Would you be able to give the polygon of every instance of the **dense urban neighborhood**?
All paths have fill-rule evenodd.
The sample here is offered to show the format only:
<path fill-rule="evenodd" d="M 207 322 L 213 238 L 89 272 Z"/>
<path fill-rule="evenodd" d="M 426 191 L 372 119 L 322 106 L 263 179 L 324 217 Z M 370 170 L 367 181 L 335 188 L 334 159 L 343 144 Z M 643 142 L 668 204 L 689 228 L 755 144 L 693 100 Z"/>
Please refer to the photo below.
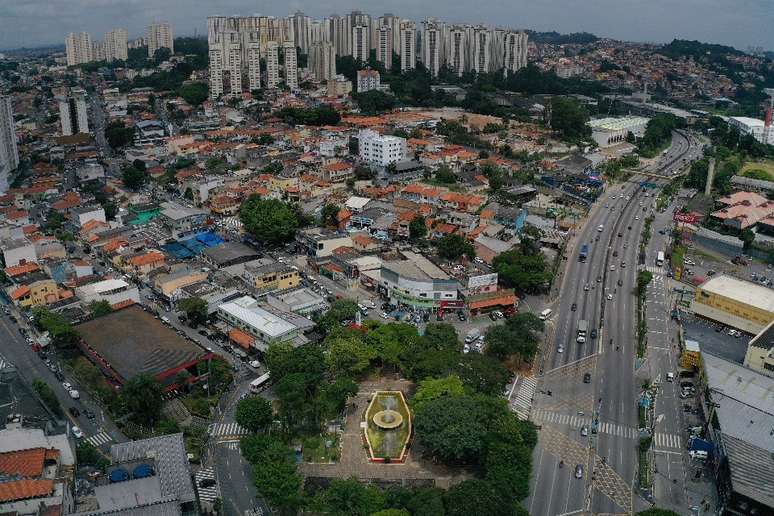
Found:
<path fill-rule="evenodd" d="M 147 32 L 131 40 L 127 29 L 112 29 L 99 41 L 85 31 L 66 35 L 63 47 L 2 51 L 0 56 L 0 515 L 324 515 L 419 516 L 619 514 L 667 515 L 759 515 L 774 514 L 774 62 L 770 53 L 677 39 L 667 44 L 623 42 L 583 33 L 552 32 L 354 12 L 340 16 L 209 16 L 206 36 L 176 35 L 170 23 L 148 20 Z"/>

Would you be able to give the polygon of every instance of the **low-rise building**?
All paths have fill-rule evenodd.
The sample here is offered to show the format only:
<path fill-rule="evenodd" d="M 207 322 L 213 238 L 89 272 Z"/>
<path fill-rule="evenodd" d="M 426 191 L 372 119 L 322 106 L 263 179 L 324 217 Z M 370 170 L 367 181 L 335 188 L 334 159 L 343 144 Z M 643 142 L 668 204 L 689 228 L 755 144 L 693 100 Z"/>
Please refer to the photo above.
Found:
<path fill-rule="evenodd" d="M 694 298 L 691 304 L 692 311 L 697 315 L 752 334 L 758 334 L 774 320 L 774 290 L 751 282 L 741 280 L 725 275 L 719 275 L 708 280 L 696 288 Z"/>
<path fill-rule="evenodd" d="M 418 309 L 424 309 L 434 311 L 445 308 L 457 308 L 462 306 L 459 296 L 459 283 L 440 268 L 424 256 L 410 251 L 402 251 L 403 259 L 383 261 L 380 271 L 378 271 L 377 290 L 389 298 L 391 303 L 408 305 Z M 373 272 L 365 272 L 361 274 L 373 275 Z"/>
<path fill-rule="evenodd" d="M 159 219 L 164 227 L 169 230 L 173 238 L 180 238 L 184 236 L 189 235 L 201 229 L 205 222 L 208 215 L 206 211 L 200 209 L 188 207 L 172 201 L 162 203 Z"/>
<path fill-rule="evenodd" d="M 752 338 L 749 342 L 744 361 L 745 366 L 761 374 L 774 378 L 774 320 L 759 333 Z"/>
<path fill-rule="evenodd" d="M 119 305 L 131 301 L 135 303 L 140 303 L 139 289 L 135 286 L 131 285 L 122 279 L 109 279 L 79 286 L 75 290 L 76 296 L 87 304 L 93 302 L 106 301 L 112 306 Z"/>
<path fill-rule="evenodd" d="M 742 135 L 752 135 L 758 142 L 767 144 L 774 145 L 774 131 L 770 128 L 767 129 L 764 120 L 747 117 L 729 117 L 727 120 L 729 126 L 737 130 Z"/>
<path fill-rule="evenodd" d="M 199 268 L 194 268 L 186 264 L 175 264 L 166 270 L 152 274 L 153 289 L 166 299 L 171 300 L 177 297 L 176 294 L 179 290 L 191 285 L 206 281 L 208 277 L 208 273 Z"/>
<path fill-rule="evenodd" d="M 632 116 L 624 116 L 626 117 L 614 118 L 610 117 L 591 120 L 588 123 L 592 130 L 592 137 L 597 144 L 601 147 L 606 147 L 618 144 L 626 141 L 629 133 L 632 133 L 635 137 L 639 137 L 643 136 L 649 119 L 644 117 Z"/>
<path fill-rule="evenodd" d="M 42 279 L 29 284 L 21 285 L 13 289 L 9 294 L 12 301 L 22 307 L 27 308 L 42 306 L 55 303 L 65 297 L 72 296 L 72 292 L 60 289 L 54 280 L 50 279 Z"/>
<path fill-rule="evenodd" d="M 352 240 L 349 235 L 320 228 L 310 228 L 298 232 L 295 240 L 299 243 L 305 254 L 311 257 L 320 258 L 330 257 L 335 249 L 342 247 L 352 247 Z"/>
<path fill-rule="evenodd" d="M 378 166 L 385 167 L 404 160 L 406 155 L 406 138 L 388 135 L 383 135 L 371 130 L 361 130 L 358 134 L 359 155 L 362 160 Z"/>
<path fill-rule="evenodd" d="M 248 262 L 256 259 L 262 256 L 255 249 L 239 242 L 225 242 L 219 245 L 205 249 L 202 253 L 202 259 L 214 268 L 221 268 Z"/>
<path fill-rule="evenodd" d="M 297 342 L 298 338 L 303 337 L 303 328 L 288 319 L 269 310 L 267 305 L 262 305 L 256 300 L 249 296 L 244 296 L 222 304 L 218 308 L 218 315 L 227 325 L 251 336 L 254 340 L 252 347 L 261 352 L 265 352 L 271 344 L 281 342 Z"/>
<path fill-rule="evenodd" d="M 305 316 L 309 316 L 326 310 L 329 306 L 324 298 L 310 289 L 304 288 L 297 289 L 269 294 L 266 299 L 268 304 L 282 310 L 293 312 Z"/>
<path fill-rule="evenodd" d="M 286 290 L 299 287 L 301 279 L 298 271 L 290 266 L 281 262 L 263 263 L 251 263 L 246 265 L 244 270 L 243 277 L 249 285 L 256 289 L 257 293 L 264 294 L 269 292 Z"/>

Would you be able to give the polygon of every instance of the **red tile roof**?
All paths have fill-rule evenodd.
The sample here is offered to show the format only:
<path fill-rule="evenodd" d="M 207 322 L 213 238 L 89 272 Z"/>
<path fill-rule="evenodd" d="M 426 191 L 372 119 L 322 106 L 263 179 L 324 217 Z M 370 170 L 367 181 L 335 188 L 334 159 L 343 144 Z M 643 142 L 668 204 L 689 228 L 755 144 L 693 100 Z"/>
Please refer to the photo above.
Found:
<path fill-rule="evenodd" d="M 54 488 L 54 481 L 47 479 L 36 480 L 28 479 L 0 483 L 0 502 L 8 502 L 28 499 L 40 497 L 48 495 L 52 493 Z"/>
<path fill-rule="evenodd" d="M 26 478 L 33 478 L 40 477 L 43 473 L 45 463 L 46 459 L 58 459 L 59 455 L 59 451 L 55 449 L 47 450 L 42 447 L 0 453 L 0 473 L 11 476 L 18 476 Z"/>
<path fill-rule="evenodd" d="M 8 277 L 13 277 L 33 272 L 39 269 L 39 264 L 32 262 L 5 268 L 5 272 Z"/>

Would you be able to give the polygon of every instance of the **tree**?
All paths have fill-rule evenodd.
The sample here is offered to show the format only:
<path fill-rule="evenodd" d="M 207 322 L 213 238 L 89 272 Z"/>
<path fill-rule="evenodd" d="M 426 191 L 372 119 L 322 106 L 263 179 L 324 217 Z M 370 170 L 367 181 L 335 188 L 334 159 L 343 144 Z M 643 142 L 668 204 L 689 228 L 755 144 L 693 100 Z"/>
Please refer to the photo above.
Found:
<path fill-rule="evenodd" d="M 514 249 L 500 254 L 493 259 L 493 267 L 505 285 L 529 293 L 539 293 L 548 287 L 553 276 L 546 263 L 544 257 L 541 253 L 533 254 L 524 253 L 526 245 L 521 249 Z"/>
<path fill-rule="evenodd" d="M 372 360 L 377 357 L 376 352 L 372 346 L 366 344 L 360 339 L 354 336 L 329 336 L 326 340 L 328 351 L 325 357 L 325 364 L 332 375 L 342 375 L 352 377 L 358 377 L 368 369 Z"/>
<path fill-rule="evenodd" d="M 292 205 L 276 199 L 262 199 L 257 195 L 252 195 L 241 204 L 239 215 L 246 230 L 255 236 L 258 240 L 272 244 L 278 244 L 292 241 L 300 224 L 300 218 L 297 209 Z"/>
<path fill-rule="evenodd" d="M 411 513 L 406 510 L 400 509 L 391 508 L 389 509 L 385 509 L 372 513 L 371 516 L 411 516 Z"/>
<path fill-rule="evenodd" d="M 425 349 L 442 350 L 457 352 L 461 351 L 461 347 L 456 329 L 451 324 L 445 323 L 431 323 L 426 325 L 425 332 L 422 338 L 422 344 Z"/>
<path fill-rule="evenodd" d="M 490 356 L 477 353 L 470 353 L 465 355 L 460 360 L 455 361 L 453 372 L 459 376 L 465 385 L 474 391 L 477 392 L 494 396 L 501 394 L 511 375 L 510 371 L 498 360 Z"/>
<path fill-rule="evenodd" d="M 323 386 L 320 391 L 320 402 L 322 413 L 325 418 L 332 419 L 341 414 L 345 407 L 347 399 L 357 394 L 358 390 L 358 385 L 351 379 L 347 377 L 339 377 L 333 383 L 329 383 Z"/>
<path fill-rule="evenodd" d="M 354 478 L 345 480 L 337 479 L 332 480 L 328 488 L 319 492 L 314 498 L 312 505 L 314 512 L 327 514 L 333 516 L 368 516 L 382 509 L 384 505 L 384 495 L 379 489 L 373 486 L 366 486 Z"/>
<path fill-rule="evenodd" d="M 444 164 L 444 165 L 439 166 L 435 173 L 435 177 L 436 181 L 446 184 L 453 184 L 457 182 L 457 177 L 452 171 L 449 166 Z"/>
<path fill-rule="evenodd" d="M 337 125 L 341 118 L 338 112 L 330 105 L 326 104 L 319 105 L 321 106 L 310 108 L 288 107 L 283 108 L 277 112 L 277 116 L 290 125 L 311 125 L 316 126 Z"/>
<path fill-rule="evenodd" d="M 331 203 L 326 203 L 323 207 L 321 211 L 320 220 L 320 225 L 324 227 L 338 227 L 338 214 L 341 210 L 339 206 L 335 204 Z"/>
<path fill-rule="evenodd" d="M 412 405 L 415 411 L 420 410 L 422 406 L 426 403 L 443 397 L 447 398 L 461 396 L 465 395 L 465 387 L 460 378 L 455 375 L 451 375 L 444 378 L 429 378 L 421 381 L 415 395 L 412 400 Z"/>
<path fill-rule="evenodd" d="M 122 179 L 125 186 L 131 190 L 138 190 L 149 181 L 149 175 L 145 170 L 141 170 L 132 165 L 125 167 L 122 171 Z"/>
<path fill-rule="evenodd" d="M 427 235 L 426 218 L 420 215 L 418 215 L 412 219 L 409 224 L 409 236 L 410 240 L 415 242 L 424 238 Z"/>
<path fill-rule="evenodd" d="M 157 66 L 162 63 L 166 61 L 171 57 L 172 53 L 170 49 L 166 47 L 162 47 L 157 49 L 156 49 L 153 55 L 153 61 Z"/>
<path fill-rule="evenodd" d="M 488 164 L 482 168 L 482 173 L 487 179 L 489 184 L 489 188 L 494 191 L 500 190 L 504 184 L 505 179 L 505 175 L 502 169 L 499 167 Z"/>
<path fill-rule="evenodd" d="M 484 448 L 489 416 L 478 399 L 467 396 L 438 398 L 425 402 L 415 411 L 414 426 L 418 442 L 432 455 L 447 463 L 475 463 Z"/>
<path fill-rule="evenodd" d="M 505 325 L 490 327 L 485 337 L 486 345 L 486 353 L 503 360 L 512 355 L 518 355 L 523 362 L 531 362 L 537 350 L 539 339 L 537 333 L 544 331 L 544 322 L 532 313 L 528 312 L 522 312 L 507 319 Z"/>
<path fill-rule="evenodd" d="M 551 99 L 551 128 L 560 133 L 563 138 L 567 140 L 578 140 L 589 136 L 591 132 L 590 128 L 587 124 L 589 117 L 587 110 L 575 99 L 567 97 L 555 97 Z"/>
<path fill-rule="evenodd" d="M 205 324 L 208 317 L 208 303 L 199 297 L 191 297 L 183 299 L 178 302 L 178 308 L 185 312 L 187 318 L 191 326 L 194 327 Z"/>
<path fill-rule="evenodd" d="M 134 130 L 131 128 L 126 128 L 123 121 L 117 120 L 109 123 L 105 129 L 105 136 L 110 147 L 114 150 L 121 148 L 131 143 L 134 137 Z"/>
<path fill-rule="evenodd" d="M 140 374 L 128 380 L 122 387 L 121 392 L 121 399 L 131 414 L 131 418 L 137 423 L 148 426 L 153 426 L 159 419 L 163 402 L 161 385 L 154 377 L 148 374 Z"/>
<path fill-rule="evenodd" d="M 105 300 L 101 300 L 97 301 L 96 300 L 89 303 L 88 308 L 94 318 L 99 317 L 109 314 L 113 311 L 112 307 L 109 302 Z"/>
<path fill-rule="evenodd" d="M 103 471 L 111 462 L 98 452 L 96 448 L 88 442 L 84 441 L 80 441 L 77 445 L 76 452 L 76 459 L 79 466 L 91 466 Z"/>
<path fill-rule="evenodd" d="M 293 373 L 304 373 L 316 376 L 321 377 L 325 371 L 324 358 L 321 347 L 317 345 L 307 345 L 295 348 L 289 342 L 271 344 L 265 356 L 265 361 L 273 379 L 279 380 Z"/>
<path fill-rule="evenodd" d="M 359 310 L 356 302 L 348 299 L 339 299 L 332 303 L 329 310 L 318 321 L 318 326 L 325 331 L 328 332 L 341 325 L 341 323 L 348 321 L 354 321 Z"/>
<path fill-rule="evenodd" d="M 48 331 L 53 345 L 59 349 L 71 349 L 76 346 L 80 338 L 78 333 L 61 314 L 51 312 L 44 308 L 40 307 L 33 310 L 33 314 L 35 323 L 38 328 Z"/>
<path fill-rule="evenodd" d="M 437 247 L 439 256 L 448 260 L 456 260 L 464 256 L 468 257 L 469 259 L 475 257 L 475 251 L 473 245 L 466 240 L 464 236 L 455 233 L 455 234 L 446 235 L 437 241 Z"/>
<path fill-rule="evenodd" d="M 743 242 L 745 250 L 751 246 L 755 239 L 755 233 L 749 229 L 745 229 L 740 233 L 740 237 Z"/>
<path fill-rule="evenodd" d="M 184 99 L 189 104 L 195 107 L 200 105 L 209 97 L 209 88 L 206 83 L 198 82 L 185 84 L 179 88 L 178 95 Z"/>
<path fill-rule="evenodd" d="M 273 419 L 273 413 L 271 403 L 264 398 L 257 396 L 250 396 L 238 401 L 235 413 L 235 421 L 241 426 L 251 432 L 258 432 L 266 429 L 271 423 Z"/>
<path fill-rule="evenodd" d="M 638 295 L 643 296 L 649 283 L 651 282 L 653 276 L 651 272 L 644 270 L 638 272 L 637 277 L 637 289 Z"/>
<path fill-rule="evenodd" d="M 353 94 L 353 97 L 362 113 L 367 114 L 374 114 L 391 110 L 396 106 L 396 98 L 393 96 L 377 90 L 371 90 L 365 92 Z"/>
<path fill-rule="evenodd" d="M 269 503 L 283 514 L 294 514 L 304 501 L 301 491 L 303 480 L 296 470 L 296 465 L 289 462 L 263 462 L 255 464 L 253 470 L 254 483 L 258 491 Z"/>
<path fill-rule="evenodd" d="M 444 502 L 447 516 L 466 516 L 472 514 L 485 514 L 489 516 L 514 516 L 514 507 L 504 496 L 499 493 L 488 483 L 482 480 L 474 479 L 464 481 L 451 487 L 444 496 Z"/>
<path fill-rule="evenodd" d="M 59 400 L 51 387 L 44 381 L 40 379 L 34 379 L 31 386 L 51 412 L 60 417 L 63 415 L 62 409 Z"/>

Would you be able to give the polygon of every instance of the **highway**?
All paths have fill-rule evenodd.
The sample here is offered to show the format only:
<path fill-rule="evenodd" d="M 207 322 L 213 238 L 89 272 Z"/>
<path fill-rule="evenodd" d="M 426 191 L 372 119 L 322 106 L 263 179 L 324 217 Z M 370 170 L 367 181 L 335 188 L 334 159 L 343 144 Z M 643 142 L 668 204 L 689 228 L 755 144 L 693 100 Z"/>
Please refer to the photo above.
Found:
<path fill-rule="evenodd" d="M 645 218 L 651 213 L 658 190 L 642 189 L 638 186 L 647 176 L 636 175 L 628 182 L 610 187 L 595 204 L 566 254 L 567 262 L 559 299 L 553 306 L 554 312 L 547 322 L 546 355 L 530 418 L 541 426 L 539 443 L 534 456 L 531 497 L 524 502 L 531 515 L 551 516 L 590 510 L 595 513 L 618 513 L 641 509 L 642 503 L 635 504 L 632 488 L 636 480 L 638 432 L 637 400 L 641 383 L 635 371 L 636 345 L 636 300 L 634 292 L 638 267 L 638 249 Z M 660 158 L 658 171 L 666 175 L 694 148 L 694 139 L 675 133 L 673 137 L 673 147 Z M 579 320 L 589 321 L 589 331 L 584 344 L 576 342 Z M 586 262 L 579 261 L 579 251 L 585 243 L 590 248 Z M 592 421 L 598 415 L 598 433 L 594 432 Z"/>

